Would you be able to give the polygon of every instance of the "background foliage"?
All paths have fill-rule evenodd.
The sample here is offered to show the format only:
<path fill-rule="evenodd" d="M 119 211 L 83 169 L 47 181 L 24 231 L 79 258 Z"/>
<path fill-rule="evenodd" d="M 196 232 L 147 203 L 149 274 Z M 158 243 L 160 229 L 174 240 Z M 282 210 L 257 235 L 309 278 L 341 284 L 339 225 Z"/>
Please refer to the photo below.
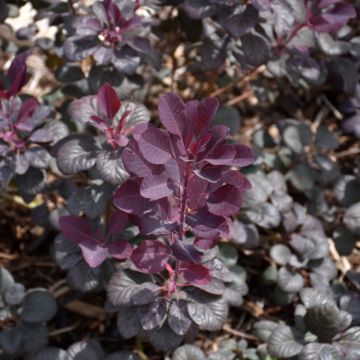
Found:
<path fill-rule="evenodd" d="M 150 359 L 195 360 L 237 359 L 356 360 L 360 358 L 360 160 L 359 5 L 357 1 L 329 0 L 135 0 L 75 1 L 33 0 L 24 2 L 0 1 L 0 190 L 0 359 L 68 360 L 72 359 L 141 360 Z"/>

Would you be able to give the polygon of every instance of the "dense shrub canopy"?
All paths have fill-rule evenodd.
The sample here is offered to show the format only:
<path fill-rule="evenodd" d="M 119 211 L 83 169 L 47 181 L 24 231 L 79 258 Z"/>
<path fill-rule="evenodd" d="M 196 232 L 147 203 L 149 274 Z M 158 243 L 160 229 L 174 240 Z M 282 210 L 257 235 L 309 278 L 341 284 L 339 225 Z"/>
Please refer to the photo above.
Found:
<path fill-rule="evenodd" d="M 0 1 L 0 214 L 0 359 L 59 360 L 84 359 L 105 360 L 217 360 L 360 360 L 360 167 L 359 156 L 360 112 L 358 2 L 348 0 L 175 0 L 31 1 L 26 2 Z"/>

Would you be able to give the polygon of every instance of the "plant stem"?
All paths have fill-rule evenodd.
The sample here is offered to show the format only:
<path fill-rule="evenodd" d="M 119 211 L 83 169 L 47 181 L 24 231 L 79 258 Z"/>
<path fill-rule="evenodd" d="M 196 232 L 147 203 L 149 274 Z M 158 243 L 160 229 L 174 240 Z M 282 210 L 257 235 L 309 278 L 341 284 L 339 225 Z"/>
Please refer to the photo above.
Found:
<path fill-rule="evenodd" d="M 186 165 L 184 182 L 182 195 L 182 199 L 180 213 L 180 222 L 178 234 L 180 240 L 181 239 L 182 241 L 184 234 L 184 229 L 185 215 L 186 207 L 187 193 L 187 189 L 190 172 L 190 167 L 191 167 L 189 163 L 186 164 Z M 180 262 L 177 258 L 176 261 L 175 275 L 174 280 L 176 284 L 177 282 L 180 270 Z"/>
<path fill-rule="evenodd" d="M 179 234 L 179 238 L 182 239 L 184 234 L 184 227 L 185 215 L 186 207 L 187 193 L 187 189 L 190 172 L 190 166 L 188 163 L 186 166 L 184 183 L 183 188 L 182 201 L 180 213 L 180 221 Z"/>
<path fill-rule="evenodd" d="M 68 5 L 72 14 L 75 15 L 76 15 L 76 9 L 75 11 L 73 0 L 68 0 Z"/>

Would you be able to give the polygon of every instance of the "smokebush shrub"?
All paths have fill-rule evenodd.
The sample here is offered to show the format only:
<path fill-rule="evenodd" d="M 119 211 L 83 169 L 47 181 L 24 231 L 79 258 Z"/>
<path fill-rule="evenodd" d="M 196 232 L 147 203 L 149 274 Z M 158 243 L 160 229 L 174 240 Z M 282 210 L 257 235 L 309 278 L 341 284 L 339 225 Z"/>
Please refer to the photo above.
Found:
<path fill-rule="evenodd" d="M 360 108 L 358 3 L 344 0 L 173 0 L 37 1 L 0 3 L 0 65 L 0 208 L 1 212 L 0 281 L 0 359 L 58 360 L 83 359 L 130 360 L 160 358 L 175 360 L 207 359 L 352 360 L 360 359 L 360 278 L 359 265 L 360 172 L 358 150 Z"/>

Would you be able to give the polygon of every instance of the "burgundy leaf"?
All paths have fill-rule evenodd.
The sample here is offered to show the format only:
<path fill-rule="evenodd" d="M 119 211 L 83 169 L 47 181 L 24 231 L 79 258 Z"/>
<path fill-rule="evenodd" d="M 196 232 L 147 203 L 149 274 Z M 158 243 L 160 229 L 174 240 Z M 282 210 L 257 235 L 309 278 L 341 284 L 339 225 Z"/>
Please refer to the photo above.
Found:
<path fill-rule="evenodd" d="M 31 135 L 29 139 L 31 142 L 35 142 L 44 143 L 52 141 L 53 137 L 53 136 L 50 130 L 48 129 L 36 129 Z"/>
<path fill-rule="evenodd" d="M 149 173 L 150 175 L 151 168 L 150 166 L 141 155 L 134 150 L 129 147 L 126 147 L 122 153 L 122 160 L 125 167 L 127 171 L 131 174 L 133 174 L 140 177 L 146 177 Z"/>
<path fill-rule="evenodd" d="M 191 227 L 194 234 L 199 237 L 208 238 L 217 238 L 220 234 L 228 232 L 228 227 L 223 217 L 214 215 L 210 213 L 204 208 L 199 211 L 193 214 L 191 214 L 186 217 L 186 223 Z"/>
<path fill-rule="evenodd" d="M 168 135 L 165 131 L 158 129 L 154 128 L 150 128 L 143 132 L 138 142 L 139 148 L 141 153 L 146 160 L 153 164 L 165 164 L 171 157 L 171 151 L 170 140 Z"/>
<path fill-rule="evenodd" d="M 97 242 L 93 235 L 94 232 L 87 220 L 78 216 L 62 216 L 59 221 L 61 231 L 67 239 L 79 244 L 83 242 Z"/>
<path fill-rule="evenodd" d="M 121 103 L 114 89 L 107 83 L 105 83 L 99 90 L 97 94 L 97 100 L 99 109 L 102 114 L 106 115 L 108 119 L 113 119 L 116 114 L 120 108 L 121 104 Z"/>
<path fill-rule="evenodd" d="M 199 248 L 203 250 L 207 250 L 211 249 L 217 245 L 218 239 L 212 239 L 196 238 L 194 242 L 194 245 Z"/>
<path fill-rule="evenodd" d="M 27 51 L 17 55 L 13 60 L 8 71 L 8 74 L 11 85 L 8 91 L 7 92 L 7 96 L 10 97 L 18 93 L 26 81 L 26 71 L 27 69 L 26 64 L 26 60 L 28 55 Z"/>
<path fill-rule="evenodd" d="M 237 187 L 241 189 L 243 191 L 249 190 L 251 188 L 251 184 L 250 183 L 239 171 L 235 170 L 228 170 L 224 172 L 223 171 L 222 178 L 223 182 Z"/>
<path fill-rule="evenodd" d="M 38 102 L 34 99 L 27 99 L 21 106 L 15 126 L 18 130 L 29 132 L 33 129 L 34 125 L 31 116 L 34 112 L 38 106 Z"/>
<path fill-rule="evenodd" d="M 180 182 L 181 176 L 178 162 L 173 158 L 172 157 L 169 161 L 164 164 L 165 171 L 168 176 L 173 182 L 178 183 Z"/>
<path fill-rule="evenodd" d="M 168 131 L 172 134 L 177 135 L 182 138 L 187 126 L 186 110 L 185 105 L 181 98 L 177 95 L 172 93 L 167 93 L 161 97 L 159 102 L 158 109 L 159 115 L 162 123 Z"/>
<path fill-rule="evenodd" d="M 176 222 L 170 222 L 163 219 L 157 215 L 153 214 L 147 214 L 140 217 L 140 218 L 136 219 L 136 223 L 139 228 L 141 234 L 146 235 L 166 235 L 174 231 L 177 226 Z"/>
<path fill-rule="evenodd" d="M 204 285 L 208 284 L 211 280 L 211 278 L 209 270 L 204 266 L 199 264 L 187 263 L 181 263 L 181 267 L 183 268 L 183 276 L 185 280 L 192 284 L 199 285 Z"/>
<path fill-rule="evenodd" d="M 88 241 L 83 241 L 85 242 L 79 243 L 79 247 L 80 247 L 84 258 L 86 262 L 90 267 L 95 268 L 99 266 L 106 260 L 109 255 L 109 251 L 107 247 L 103 246 L 101 246 L 97 243 Z"/>
<path fill-rule="evenodd" d="M 110 238 L 120 233 L 126 225 L 128 221 L 128 215 L 122 211 L 116 210 L 111 216 L 109 222 L 107 232 L 107 238 Z"/>
<path fill-rule="evenodd" d="M 195 263 L 199 263 L 201 260 L 201 252 L 198 251 L 193 245 L 189 244 L 185 244 L 182 240 L 176 239 L 172 245 L 171 243 L 171 249 L 174 256 L 178 259 L 184 261 L 189 261 Z"/>
<path fill-rule="evenodd" d="M 226 217 L 234 215 L 238 212 L 243 200 L 242 193 L 237 187 L 230 185 L 224 185 L 211 194 L 207 203 L 209 211 L 213 214 Z"/>
<path fill-rule="evenodd" d="M 131 256 L 132 261 L 138 269 L 144 272 L 149 273 L 157 273 L 161 272 L 164 268 L 169 258 L 169 253 L 167 248 L 164 244 L 159 241 L 155 240 L 145 240 L 134 250 Z"/>
<path fill-rule="evenodd" d="M 236 150 L 233 145 L 226 144 L 224 144 L 219 146 L 212 152 L 208 156 L 205 160 L 209 163 L 213 165 L 228 165 L 232 164 L 236 155 Z"/>
<path fill-rule="evenodd" d="M 217 98 L 207 98 L 199 103 L 198 107 L 197 116 L 195 127 L 195 133 L 198 135 L 207 127 L 210 122 L 214 118 L 219 106 L 219 102 L 218 102 Z"/>
<path fill-rule="evenodd" d="M 147 122 L 142 122 L 135 125 L 132 132 L 133 138 L 137 141 L 135 142 L 139 142 L 141 136 L 146 130 L 151 128 L 155 128 L 154 125 L 151 124 Z"/>
<path fill-rule="evenodd" d="M 232 166 L 245 167 L 250 165 L 253 164 L 254 160 L 254 155 L 250 147 L 247 146 L 242 144 L 236 144 L 238 145 L 234 145 L 236 152 L 235 158 L 231 163 Z"/>
<path fill-rule="evenodd" d="M 193 140 L 195 126 L 196 122 L 199 103 L 199 101 L 195 100 L 191 101 L 189 101 L 185 104 L 187 117 L 187 126 L 183 141 L 186 148 L 190 145 L 192 138 Z"/>
<path fill-rule="evenodd" d="M 205 180 L 196 176 L 192 176 L 189 180 L 187 194 L 187 205 L 190 209 L 195 210 L 197 210 L 205 206 L 208 195 L 206 191 L 208 186 L 208 182 Z"/>
<path fill-rule="evenodd" d="M 140 187 L 139 183 L 131 179 L 123 184 L 114 195 L 114 199 L 113 201 L 115 206 L 119 209 L 127 213 L 142 216 L 145 212 L 150 207 L 149 200 L 143 198 L 140 193 Z"/>
<path fill-rule="evenodd" d="M 323 12 L 319 15 L 311 16 L 309 20 L 313 27 L 315 31 L 322 32 L 332 32 L 337 31 L 343 26 L 352 18 L 356 18 L 356 10 L 351 4 L 345 3 L 339 0 L 325 0 L 319 2 L 318 7 L 319 11 Z"/>
<path fill-rule="evenodd" d="M 196 169 L 194 172 L 198 177 L 202 179 L 212 183 L 216 183 L 221 180 L 222 173 L 223 167 L 219 166 L 206 165 L 200 169 Z"/>
<path fill-rule="evenodd" d="M 108 248 L 109 252 L 112 257 L 120 260 L 125 259 L 126 259 L 130 256 L 132 252 L 132 248 L 129 242 L 125 241 L 115 241 L 117 242 L 112 242 L 108 244 Z"/>
<path fill-rule="evenodd" d="M 173 193 L 173 189 L 169 185 L 169 180 L 168 175 L 164 172 L 158 174 L 150 174 L 144 178 L 141 184 L 140 191 L 141 195 L 146 198 L 153 200 L 158 200 L 165 197 L 169 196 Z"/>

